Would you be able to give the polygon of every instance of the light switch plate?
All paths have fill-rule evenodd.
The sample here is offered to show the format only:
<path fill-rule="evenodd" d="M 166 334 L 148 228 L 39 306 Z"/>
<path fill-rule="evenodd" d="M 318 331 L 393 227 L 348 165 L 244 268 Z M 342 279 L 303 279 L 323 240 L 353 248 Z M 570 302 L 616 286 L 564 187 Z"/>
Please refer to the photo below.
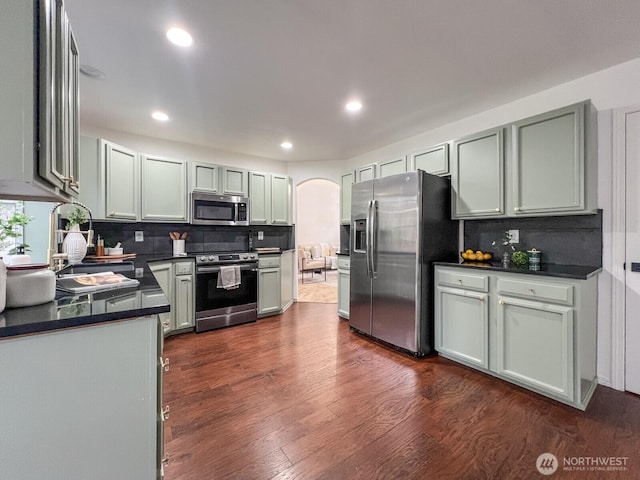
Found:
<path fill-rule="evenodd" d="M 143 242 L 144 240 L 144 232 L 142 231 L 135 231 L 135 242 Z"/>
<path fill-rule="evenodd" d="M 258 240 L 263 240 L 264 238 L 264 232 L 262 231 L 258 231 Z"/>
<path fill-rule="evenodd" d="M 511 238 L 511 243 L 514 244 L 518 244 L 519 242 L 519 230 L 515 229 L 517 230 L 509 230 L 508 232 Z"/>

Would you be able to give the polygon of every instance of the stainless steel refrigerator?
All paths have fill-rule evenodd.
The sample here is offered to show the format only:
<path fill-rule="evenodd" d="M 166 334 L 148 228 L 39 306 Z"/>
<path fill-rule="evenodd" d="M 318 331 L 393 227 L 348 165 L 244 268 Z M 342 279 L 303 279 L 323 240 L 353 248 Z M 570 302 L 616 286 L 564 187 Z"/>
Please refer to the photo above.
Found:
<path fill-rule="evenodd" d="M 430 353 L 433 348 L 433 261 L 457 261 L 458 223 L 450 219 L 450 182 L 448 178 L 433 176 L 419 170 L 354 184 L 352 188 L 350 275 L 350 301 L 349 322 L 351 328 L 418 356 Z"/>

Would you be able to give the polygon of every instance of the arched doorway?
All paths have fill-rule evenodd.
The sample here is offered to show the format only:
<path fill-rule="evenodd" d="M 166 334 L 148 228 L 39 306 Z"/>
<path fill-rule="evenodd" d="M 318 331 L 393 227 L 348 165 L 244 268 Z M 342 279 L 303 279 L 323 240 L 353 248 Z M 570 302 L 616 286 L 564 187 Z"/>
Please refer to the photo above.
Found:
<path fill-rule="evenodd" d="M 337 303 L 337 271 L 336 252 L 340 245 L 339 216 L 340 191 L 338 183 L 325 179 L 309 179 L 296 186 L 296 234 L 298 266 L 298 301 L 305 302 Z"/>

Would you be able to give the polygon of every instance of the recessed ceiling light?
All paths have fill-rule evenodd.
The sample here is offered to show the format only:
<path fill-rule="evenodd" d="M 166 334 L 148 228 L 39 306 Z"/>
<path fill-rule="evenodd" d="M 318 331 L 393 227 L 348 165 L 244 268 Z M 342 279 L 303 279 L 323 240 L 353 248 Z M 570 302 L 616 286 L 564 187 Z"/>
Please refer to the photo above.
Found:
<path fill-rule="evenodd" d="M 349 102 L 345 105 L 345 109 L 350 112 L 357 112 L 361 110 L 362 108 L 362 104 L 359 100 L 354 100 Z"/>
<path fill-rule="evenodd" d="M 154 111 L 151 116 L 153 118 L 158 121 L 165 122 L 169 120 L 169 116 L 165 113 L 160 111 Z"/>
<path fill-rule="evenodd" d="M 294 145 L 290 142 L 286 141 L 280 144 L 281 147 L 286 150 L 291 150 L 293 146 Z"/>
<path fill-rule="evenodd" d="M 188 32 L 181 28 L 173 27 L 168 30 L 166 34 L 167 38 L 173 43 L 179 46 L 184 47 L 190 46 L 194 42 L 191 36 Z"/>

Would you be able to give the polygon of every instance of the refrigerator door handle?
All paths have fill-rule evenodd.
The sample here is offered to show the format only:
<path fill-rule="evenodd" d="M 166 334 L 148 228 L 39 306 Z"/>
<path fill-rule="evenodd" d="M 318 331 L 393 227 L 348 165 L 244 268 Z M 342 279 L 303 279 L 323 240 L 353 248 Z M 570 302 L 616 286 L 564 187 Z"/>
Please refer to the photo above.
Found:
<path fill-rule="evenodd" d="M 377 235 L 377 212 L 378 204 L 377 200 L 373 200 L 371 207 L 371 234 L 370 247 L 371 252 L 370 255 L 371 261 L 371 277 L 375 279 L 377 276 L 376 260 L 377 258 L 377 245 L 376 241 Z"/>
<path fill-rule="evenodd" d="M 367 217 L 366 221 L 365 240 L 366 260 L 367 276 L 372 279 L 371 253 L 371 231 L 370 233 L 371 225 L 371 214 L 373 201 L 371 199 L 368 203 Z"/>

